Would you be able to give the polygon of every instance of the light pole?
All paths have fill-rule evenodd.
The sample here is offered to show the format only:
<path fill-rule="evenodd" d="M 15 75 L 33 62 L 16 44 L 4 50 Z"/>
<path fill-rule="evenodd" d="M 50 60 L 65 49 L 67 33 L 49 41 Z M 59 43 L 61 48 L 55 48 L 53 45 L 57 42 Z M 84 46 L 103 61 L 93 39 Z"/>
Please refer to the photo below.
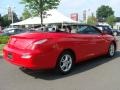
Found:
<path fill-rule="evenodd" d="M 13 9 L 11 14 L 12 16 L 12 27 L 13 29 L 14 18 Z"/>
<path fill-rule="evenodd" d="M 8 10 L 8 19 L 12 21 L 12 25 L 14 22 L 14 11 L 13 11 L 15 7 L 10 7 L 9 5 Z M 12 26 L 13 28 L 13 25 Z"/>
<path fill-rule="evenodd" d="M 11 10 L 12 20 L 12 26 L 13 28 L 14 18 L 14 11 L 12 11 L 16 8 L 14 7 L 13 6 Z"/>
<path fill-rule="evenodd" d="M 87 9 L 89 10 L 86 10 L 86 24 L 88 20 L 88 19 L 91 15 L 91 9 Z"/>

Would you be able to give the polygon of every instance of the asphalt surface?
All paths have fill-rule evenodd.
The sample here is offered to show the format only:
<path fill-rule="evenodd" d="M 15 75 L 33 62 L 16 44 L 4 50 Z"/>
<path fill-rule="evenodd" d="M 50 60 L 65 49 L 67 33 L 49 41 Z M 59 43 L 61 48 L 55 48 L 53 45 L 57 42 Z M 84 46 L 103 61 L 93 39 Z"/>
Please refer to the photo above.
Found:
<path fill-rule="evenodd" d="M 101 57 L 82 63 L 78 64 L 74 69 L 73 72 L 67 75 L 60 75 L 52 71 L 36 71 L 24 70 L 12 65 L 5 61 L 1 58 L 0 61 L 0 90 L 120 90 L 120 48 L 119 48 L 116 54 L 113 58 Z"/>

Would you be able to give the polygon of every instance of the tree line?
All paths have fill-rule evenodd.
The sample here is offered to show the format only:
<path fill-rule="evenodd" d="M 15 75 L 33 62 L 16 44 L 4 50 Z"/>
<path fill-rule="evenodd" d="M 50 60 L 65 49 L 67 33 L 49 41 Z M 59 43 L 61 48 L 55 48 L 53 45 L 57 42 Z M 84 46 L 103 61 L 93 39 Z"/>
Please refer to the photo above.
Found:
<path fill-rule="evenodd" d="M 41 19 L 41 25 L 43 25 L 43 18 L 44 14 L 46 14 L 45 12 L 50 9 L 54 9 L 57 8 L 61 0 L 21 0 L 21 2 L 20 3 L 25 5 L 25 8 L 23 12 L 21 17 L 19 18 L 18 18 L 16 13 L 13 14 L 14 18 L 13 22 L 14 21 L 15 22 L 26 19 L 33 16 L 39 16 Z M 112 26 L 113 26 L 116 21 L 120 21 L 120 20 L 119 16 L 118 18 L 115 17 L 113 9 L 109 6 L 102 5 L 102 6 L 97 9 L 96 14 L 97 15 L 91 14 L 92 15 L 87 18 L 87 23 L 90 24 L 94 25 L 98 23 L 96 22 L 106 22 Z M 0 15 L 0 23 L 3 27 L 8 26 L 11 22 L 11 20 L 8 20 L 8 16 L 7 14 L 3 16 Z"/>
<path fill-rule="evenodd" d="M 114 11 L 110 6 L 106 5 L 103 5 L 99 7 L 96 11 L 96 17 L 93 15 L 89 16 L 87 22 L 89 24 L 95 25 L 96 24 L 99 22 L 107 22 L 112 28 L 113 26 L 116 22 L 120 22 L 120 17 L 115 17 Z"/>
<path fill-rule="evenodd" d="M 0 13 L 0 26 L 4 27 L 9 26 L 12 22 L 12 20 L 9 20 L 8 18 L 8 14 L 3 15 L 3 17 Z M 20 20 L 15 12 L 13 12 L 13 21 L 15 22 L 21 21 Z"/>

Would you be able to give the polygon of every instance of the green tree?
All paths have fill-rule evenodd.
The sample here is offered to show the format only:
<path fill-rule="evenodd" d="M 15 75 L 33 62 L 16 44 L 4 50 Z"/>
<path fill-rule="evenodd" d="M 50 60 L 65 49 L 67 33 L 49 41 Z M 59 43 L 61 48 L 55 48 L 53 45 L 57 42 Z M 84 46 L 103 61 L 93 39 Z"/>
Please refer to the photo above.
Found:
<path fill-rule="evenodd" d="M 107 22 L 110 26 L 111 25 L 112 28 L 115 23 L 116 19 L 117 18 L 113 15 L 112 15 L 107 18 Z"/>
<path fill-rule="evenodd" d="M 0 13 L 0 27 L 2 24 L 2 18 Z"/>
<path fill-rule="evenodd" d="M 37 15 L 40 15 L 41 21 L 41 27 L 43 24 L 43 16 L 44 12 L 50 9 L 52 9 L 57 8 L 58 4 L 59 6 L 60 0 L 22 0 L 21 2 L 23 5 L 24 3 L 26 7 L 31 10 L 31 12 L 37 13 Z"/>
<path fill-rule="evenodd" d="M 4 26 L 4 21 L 2 16 L 1 15 L 0 13 L 0 26 Z"/>
<path fill-rule="evenodd" d="M 103 5 L 97 9 L 96 14 L 98 21 L 106 21 L 106 20 L 109 16 L 114 15 L 114 12 L 110 6 L 107 6 Z"/>
<path fill-rule="evenodd" d="M 8 14 L 4 14 L 6 15 L 2 16 L 2 26 L 4 27 L 9 26 L 12 22 L 12 20 L 8 20 Z M 17 14 L 14 12 L 13 13 L 13 21 L 14 23 L 19 21 Z"/>
<path fill-rule="evenodd" d="M 10 20 L 8 20 L 8 14 L 5 15 L 1 17 L 3 18 L 2 25 L 4 27 L 8 26 L 13 22 Z"/>
<path fill-rule="evenodd" d="M 89 16 L 87 20 L 87 24 L 92 25 L 96 25 L 97 24 L 97 20 L 95 16 L 93 15 L 91 16 Z"/>
<path fill-rule="evenodd" d="M 32 16 L 30 12 L 27 8 L 25 8 L 23 13 L 22 14 L 22 20 L 24 20 L 31 17 Z"/>
<path fill-rule="evenodd" d="M 23 19 L 22 15 L 19 19 L 19 21 L 22 21 Z"/>
<path fill-rule="evenodd" d="M 120 17 L 116 17 L 116 22 L 120 22 Z"/>
<path fill-rule="evenodd" d="M 13 14 L 13 21 L 14 23 L 19 21 L 19 19 L 16 13 L 14 11 Z"/>

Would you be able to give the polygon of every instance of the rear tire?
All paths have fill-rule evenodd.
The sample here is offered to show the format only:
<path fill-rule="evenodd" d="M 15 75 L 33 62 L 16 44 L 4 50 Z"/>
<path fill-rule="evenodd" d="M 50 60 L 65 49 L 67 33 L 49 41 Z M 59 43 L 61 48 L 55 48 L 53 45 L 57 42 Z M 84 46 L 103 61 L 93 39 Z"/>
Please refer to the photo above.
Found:
<path fill-rule="evenodd" d="M 73 54 L 71 52 L 67 51 L 64 52 L 59 56 L 57 66 L 57 72 L 61 73 L 59 74 L 64 74 L 64 75 L 69 73 L 73 68 L 74 63 L 74 59 L 75 59 Z"/>

